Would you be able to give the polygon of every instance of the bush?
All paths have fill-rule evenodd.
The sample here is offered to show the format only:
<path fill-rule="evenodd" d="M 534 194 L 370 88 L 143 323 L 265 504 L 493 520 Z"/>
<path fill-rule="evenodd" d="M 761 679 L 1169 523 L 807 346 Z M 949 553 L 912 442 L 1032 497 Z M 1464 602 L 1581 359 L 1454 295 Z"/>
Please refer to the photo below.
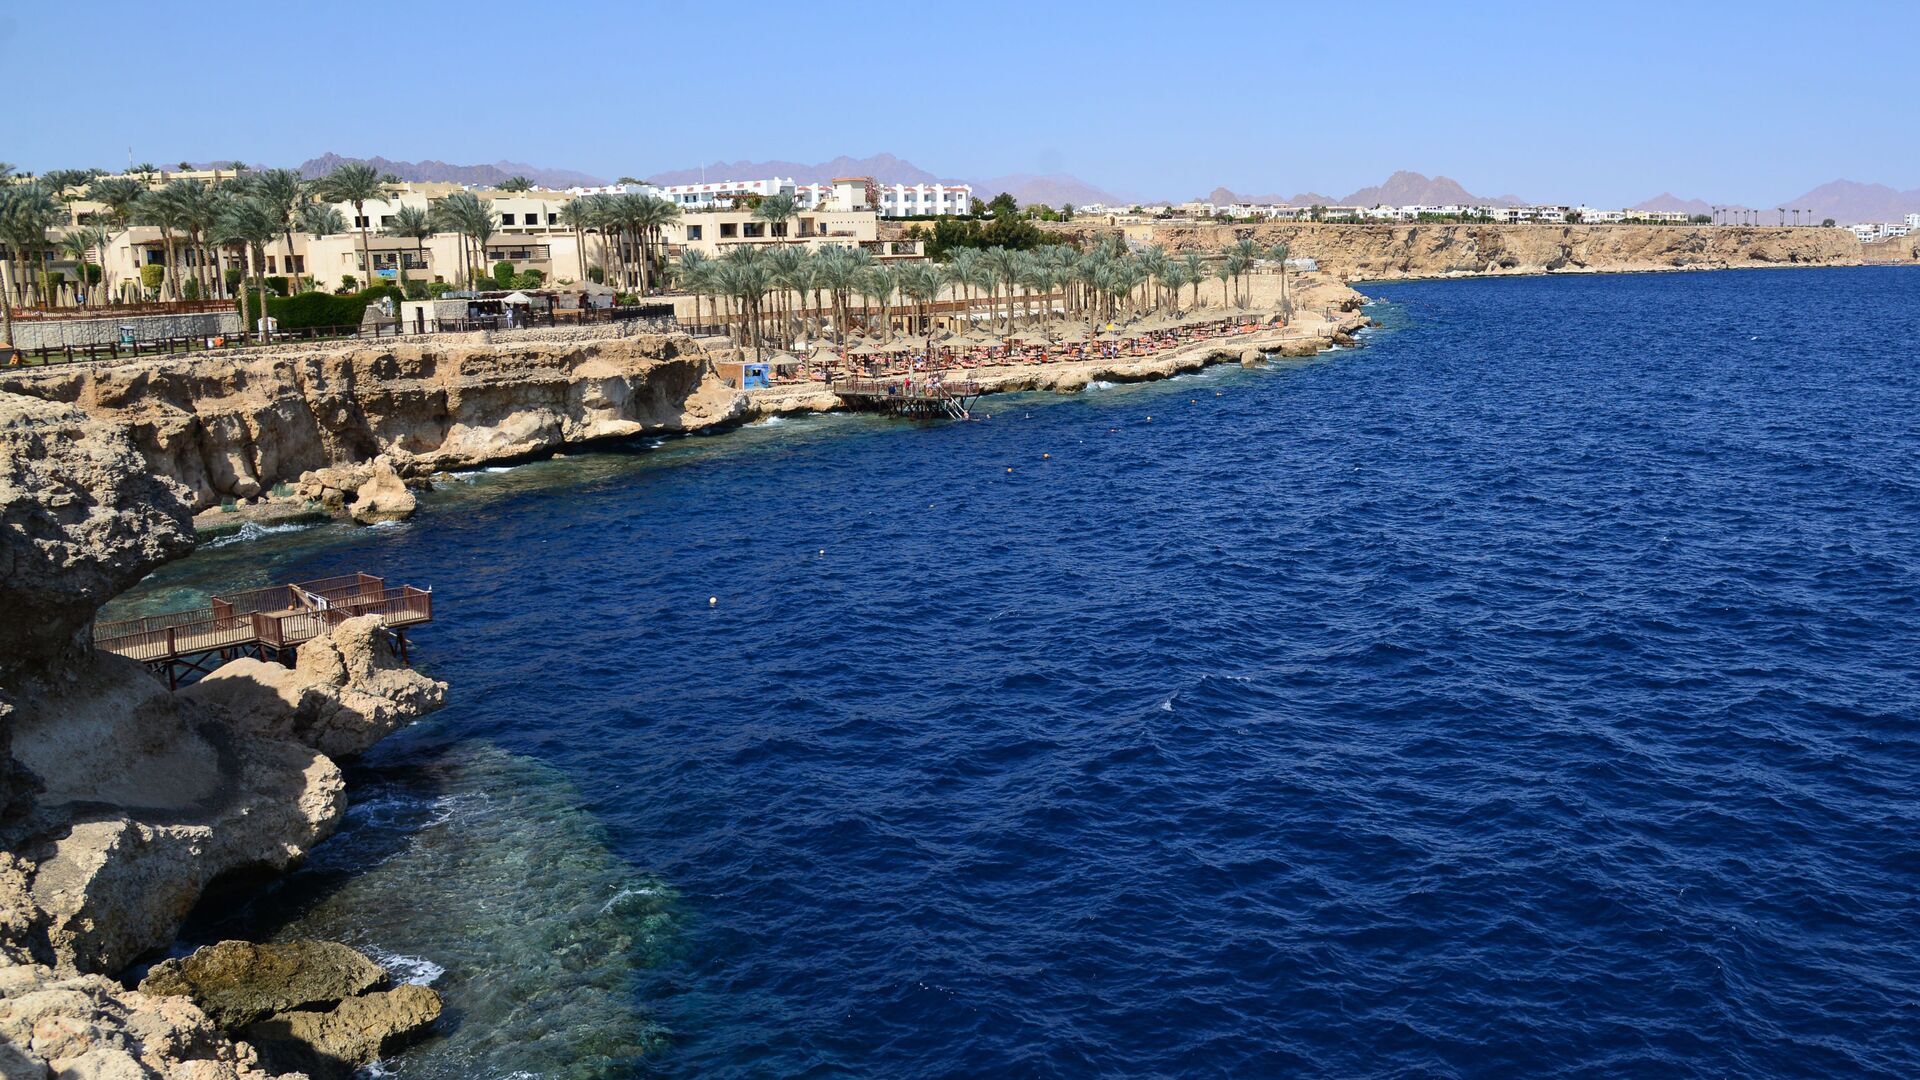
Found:
<path fill-rule="evenodd" d="M 288 298 L 269 295 L 267 309 L 281 330 L 324 328 L 357 327 L 361 323 L 366 307 L 384 297 L 392 298 L 396 317 L 403 297 L 397 285 L 380 285 L 348 295 L 329 294 L 324 292 L 307 292 Z M 246 294 L 247 326 L 256 325 L 259 317 L 257 292 Z"/>
<path fill-rule="evenodd" d="M 502 260 L 494 264 L 492 270 L 493 282 L 501 289 L 512 288 L 515 271 L 513 264 L 509 261 Z"/>
<path fill-rule="evenodd" d="M 429 287 L 426 283 L 415 280 L 409 280 L 405 283 L 404 290 L 406 298 L 410 300 L 419 300 L 426 299 L 429 295 Z"/>
<path fill-rule="evenodd" d="M 358 285 L 358 280 L 356 276 L 352 274 L 344 274 L 341 278 L 341 293 L 350 293 L 356 289 Z"/>
<path fill-rule="evenodd" d="M 200 290 L 200 283 L 194 279 L 187 279 L 181 285 L 181 295 L 185 300 L 194 301 L 201 299 Z"/>
<path fill-rule="evenodd" d="M 103 278 L 103 269 L 99 264 L 85 263 L 79 267 L 84 283 L 90 286 L 100 284 Z"/>
<path fill-rule="evenodd" d="M 427 296 L 435 300 L 454 290 L 454 286 L 446 282 L 437 280 L 426 285 L 425 290 Z"/>
<path fill-rule="evenodd" d="M 284 276 L 269 276 L 265 279 L 267 286 L 272 292 L 281 297 L 286 297 L 290 295 L 289 280 Z"/>
<path fill-rule="evenodd" d="M 141 267 L 140 276 L 142 286 L 152 292 L 157 293 L 164 283 L 166 275 L 164 266 L 156 264 L 150 264 Z"/>
<path fill-rule="evenodd" d="M 245 277 L 245 272 L 238 268 L 227 268 L 224 273 L 225 286 L 229 294 L 236 293 Z"/>
<path fill-rule="evenodd" d="M 590 281 L 596 284 L 604 284 L 605 274 L 603 269 L 599 267 L 590 267 L 586 273 Z"/>

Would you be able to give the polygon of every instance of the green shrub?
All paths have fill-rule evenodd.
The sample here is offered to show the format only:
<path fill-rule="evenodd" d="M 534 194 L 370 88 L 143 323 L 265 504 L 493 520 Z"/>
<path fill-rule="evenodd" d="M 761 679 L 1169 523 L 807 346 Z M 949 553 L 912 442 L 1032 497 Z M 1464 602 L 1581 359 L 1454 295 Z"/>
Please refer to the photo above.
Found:
<path fill-rule="evenodd" d="M 410 279 L 405 283 L 404 290 L 406 299 L 413 300 L 419 300 L 426 299 L 429 295 L 429 288 L 427 283 Z"/>
<path fill-rule="evenodd" d="M 454 286 L 446 282 L 437 280 L 426 285 L 425 291 L 428 297 L 437 299 L 454 290 Z"/>
<path fill-rule="evenodd" d="M 351 328 L 359 326 L 367 306 L 384 296 L 392 298 L 396 317 L 402 296 L 398 286 L 380 285 L 345 296 L 316 291 L 303 293 L 287 298 L 269 295 L 267 309 L 281 330 L 324 328 Z M 259 317 L 257 293 L 247 293 L 247 325 L 255 325 Z"/>
<path fill-rule="evenodd" d="M 229 294 L 236 293 L 245 277 L 245 272 L 238 268 L 227 268 L 224 273 L 224 280 L 226 288 Z"/>
<path fill-rule="evenodd" d="M 290 295 L 289 280 L 286 276 L 269 276 L 265 279 L 267 286 L 272 292 L 281 297 L 286 297 Z"/>
<path fill-rule="evenodd" d="M 198 280 L 188 279 L 181 284 L 181 295 L 185 300 L 194 301 L 201 299 L 200 284 Z"/>
<path fill-rule="evenodd" d="M 90 263 L 83 263 L 79 268 L 83 282 L 90 286 L 99 284 L 103 277 L 103 271 L 101 265 Z"/>
<path fill-rule="evenodd" d="M 358 286 L 358 280 L 356 276 L 352 274 L 344 274 L 341 278 L 341 293 L 349 293 L 355 290 Z"/>
<path fill-rule="evenodd" d="M 599 267 L 590 267 L 586 273 L 590 281 L 596 284 L 604 284 L 605 273 L 603 269 Z"/>
<path fill-rule="evenodd" d="M 142 267 L 140 273 L 141 284 L 148 290 L 156 293 L 164 285 L 166 274 L 164 265 L 150 264 Z"/>
<path fill-rule="evenodd" d="M 512 288 L 515 274 L 514 265 L 509 261 L 503 260 L 495 263 L 492 269 L 493 283 L 501 289 Z"/>

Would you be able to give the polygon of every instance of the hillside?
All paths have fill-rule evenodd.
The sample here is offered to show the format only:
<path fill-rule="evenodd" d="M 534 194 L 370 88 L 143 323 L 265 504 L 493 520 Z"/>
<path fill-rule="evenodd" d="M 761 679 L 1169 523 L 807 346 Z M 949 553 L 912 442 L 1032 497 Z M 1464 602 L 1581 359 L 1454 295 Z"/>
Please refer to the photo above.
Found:
<path fill-rule="evenodd" d="M 1216 187 L 1204 200 L 1217 204 L 1230 203 L 1275 204 L 1293 206 L 1330 205 L 1497 205 L 1501 206 L 1524 205 L 1525 201 L 1514 195 L 1484 196 L 1471 193 L 1455 180 L 1444 176 L 1429 177 L 1417 172 L 1402 170 L 1394 173 L 1383 183 L 1362 188 L 1342 198 L 1333 198 L 1314 192 L 1306 192 L 1290 196 L 1274 195 L 1243 195 L 1224 187 Z"/>
<path fill-rule="evenodd" d="M 491 164 L 460 165 L 434 160 L 398 161 L 376 156 L 368 158 L 350 158 L 329 152 L 300 164 L 297 169 L 300 174 L 309 178 L 323 175 L 346 163 L 357 162 L 368 164 L 383 173 L 389 173 L 403 180 L 426 182 L 447 182 L 476 185 L 493 185 L 516 176 L 523 176 L 540 186 L 559 189 L 575 186 L 602 186 L 608 180 L 572 170 L 544 168 L 524 163 L 502 161 Z"/>

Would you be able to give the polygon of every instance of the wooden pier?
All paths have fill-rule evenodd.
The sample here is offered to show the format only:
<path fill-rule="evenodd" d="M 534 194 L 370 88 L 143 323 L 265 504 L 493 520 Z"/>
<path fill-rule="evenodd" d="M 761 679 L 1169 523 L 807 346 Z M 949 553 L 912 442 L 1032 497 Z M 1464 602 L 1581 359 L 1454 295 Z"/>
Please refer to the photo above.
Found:
<path fill-rule="evenodd" d="M 883 412 L 892 415 L 919 418 L 943 418 L 966 419 L 970 417 L 970 407 L 982 393 L 980 385 L 972 380 L 944 379 L 938 376 L 915 375 L 886 378 L 860 378 L 837 380 L 831 384 L 832 391 L 853 411 Z"/>
<path fill-rule="evenodd" d="M 368 615 L 379 617 L 403 663 L 407 658 L 407 628 L 432 620 L 432 591 L 407 585 L 388 587 L 380 576 L 357 574 L 238 592 L 212 598 L 209 607 L 95 624 L 95 647 L 142 662 L 167 681 L 170 689 L 207 673 L 227 661 L 244 655 L 291 665 L 298 645 L 322 634 L 350 618 Z"/>

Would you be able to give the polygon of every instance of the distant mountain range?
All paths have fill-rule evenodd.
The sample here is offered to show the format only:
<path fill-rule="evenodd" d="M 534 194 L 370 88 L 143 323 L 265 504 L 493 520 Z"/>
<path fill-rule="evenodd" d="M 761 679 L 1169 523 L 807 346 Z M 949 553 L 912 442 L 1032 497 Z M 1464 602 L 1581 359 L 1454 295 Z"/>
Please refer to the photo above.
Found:
<path fill-rule="evenodd" d="M 575 186 L 604 186 L 610 181 L 573 170 L 544 168 L 524 163 L 502 161 L 492 164 L 458 165 L 435 160 L 397 161 L 382 157 L 352 158 L 329 152 L 300 164 L 296 171 L 309 178 L 324 175 L 349 162 L 366 163 L 384 174 L 391 174 L 403 180 L 423 182 L 446 182 L 475 185 L 491 185 L 522 175 L 537 186 L 559 189 Z"/>
<path fill-rule="evenodd" d="M 1216 188 L 1203 200 L 1217 204 L 1236 203 L 1275 204 L 1294 206 L 1330 205 L 1367 206 L 1380 205 L 1524 205 L 1524 200 L 1511 194 L 1491 197 L 1472 194 L 1456 181 L 1444 176 L 1429 177 L 1417 172 L 1402 170 L 1394 173 L 1382 184 L 1362 188 L 1342 198 L 1332 198 L 1312 191 L 1286 196 L 1276 194 L 1260 195 L 1241 195 L 1223 187 Z"/>
<path fill-rule="evenodd" d="M 1800 220 L 1820 221 L 1829 218 L 1842 225 L 1866 222 L 1901 221 L 1907 213 L 1920 212 L 1920 188 L 1903 191 L 1881 184 L 1868 184 L 1842 179 L 1826 183 L 1796 197 L 1759 208 L 1762 222 L 1779 220 L 1778 208 L 1787 208 L 1789 222 L 1795 209 L 1802 211 Z M 1637 205 L 1635 209 L 1662 210 L 1683 210 L 1690 213 L 1707 214 L 1716 206 L 1737 211 L 1750 209 L 1744 206 L 1708 203 L 1698 199 L 1681 199 L 1668 192 Z"/>

